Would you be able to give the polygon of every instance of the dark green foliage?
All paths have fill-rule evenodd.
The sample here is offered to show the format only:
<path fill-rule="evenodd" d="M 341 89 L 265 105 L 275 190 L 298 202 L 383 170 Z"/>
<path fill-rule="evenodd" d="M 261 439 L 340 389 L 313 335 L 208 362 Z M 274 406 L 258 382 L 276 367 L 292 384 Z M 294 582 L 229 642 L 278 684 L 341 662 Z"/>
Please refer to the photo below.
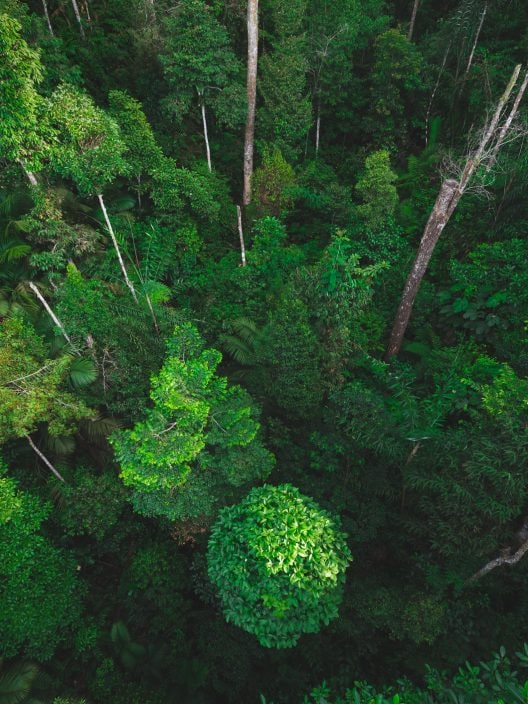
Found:
<path fill-rule="evenodd" d="M 16 483 L 5 475 L 5 466 L 2 464 L 0 479 L 0 600 L 2 607 L 0 614 L 0 647 L 6 658 L 21 653 L 44 660 L 51 657 L 66 632 L 80 617 L 80 592 L 75 575 L 75 565 L 72 558 L 62 551 L 57 550 L 41 532 L 41 525 L 50 513 L 50 508 L 30 494 L 18 489 Z"/>
<path fill-rule="evenodd" d="M 414 0 L 260 0 L 254 166 L 251 204 L 240 211 L 246 110 L 247 0 L 77 0 L 84 37 L 70 0 L 0 0 L 0 437 L 5 510 L 0 539 L 0 684 L 7 679 L 9 699 L 46 704 L 252 704 L 263 694 L 276 704 L 326 702 L 412 704 L 510 704 L 526 701 L 524 655 L 510 663 L 502 651 L 492 662 L 455 674 L 462 663 L 484 660 L 500 646 L 518 652 L 528 630 L 527 574 L 528 446 L 527 140 L 504 141 L 488 171 L 480 173 L 443 230 L 419 290 L 400 354 L 388 364 L 382 360 L 398 302 L 442 179 L 458 173 L 517 63 L 526 64 L 528 4 L 503 0 L 419 0 L 412 38 L 407 37 Z M 328 523 L 328 547 L 273 575 L 257 560 L 255 549 L 284 553 L 302 544 L 301 522 L 310 538 Z M 524 135 L 527 117 L 526 94 L 509 135 Z M 348 555 L 337 514 L 356 560 L 343 579 Z M 321 575 L 326 556 L 337 570 L 331 585 Z M 213 169 L 205 162 L 207 126 Z M 271 513 L 259 525 L 265 495 Z M 124 268 L 138 298 L 136 303 L 124 279 Z M 112 240 L 99 195 L 116 234 Z M 43 456 L 66 480 L 53 476 Z"/>

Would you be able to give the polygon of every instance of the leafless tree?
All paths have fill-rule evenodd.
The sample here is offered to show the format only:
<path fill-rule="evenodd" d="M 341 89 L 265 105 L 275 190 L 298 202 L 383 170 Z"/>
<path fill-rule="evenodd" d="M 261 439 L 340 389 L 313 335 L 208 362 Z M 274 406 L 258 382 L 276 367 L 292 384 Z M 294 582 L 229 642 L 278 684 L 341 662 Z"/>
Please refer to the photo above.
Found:
<path fill-rule="evenodd" d="M 489 172 L 495 163 L 499 151 L 507 142 L 517 138 L 521 132 L 512 128 L 519 106 L 528 84 L 528 71 L 519 88 L 513 104 L 507 113 L 507 107 L 511 96 L 518 81 L 521 65 L 517 65 L 504 92 L 499 100 L 495 109 L 476 140 L 476 146 L 469 150 L 469 155 L 457 173 L 452 171 L 451 176 L 443 180 L 439 193 L 427 223 L 411 270 L 407 279 L 393 326 L 385 357 L 387 360 L 399 353 L 413 308 L 414 302 L 435 247 L 442 232 L 449 221 L 463 194 L 471 187 L 475 172 L 483 167 L 485 172 Z"/>
<path fill-rule="evenodd" d="M 469 74 L 477 45 L 487 11 L 487 3 L 485 3 L 480 18 L 476 33 L 470 54 L 466 68 L 465 77 Z"/>

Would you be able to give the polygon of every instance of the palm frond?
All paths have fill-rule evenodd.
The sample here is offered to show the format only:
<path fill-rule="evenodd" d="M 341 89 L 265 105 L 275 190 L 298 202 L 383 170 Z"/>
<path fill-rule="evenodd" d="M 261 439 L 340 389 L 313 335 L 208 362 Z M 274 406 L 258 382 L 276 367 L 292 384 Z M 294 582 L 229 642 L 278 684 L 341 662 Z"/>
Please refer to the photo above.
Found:
<path fill-rule="evenodd" d="M 69 379 L 73 387 L 77 389 L 80 389 L 92 383 L 96 380 L 98 374 L 94 363 L 91 359 L 85 358 L 76 358 L 71 364 L 69 368 Z"/>
<path fill-rule="evenodd" d="M 31 689 L 34 680 L 38 672 L 38 666 L 29 662 L 21 662 L 12 664 L 0 672 L 0 704 L 18 704 L 25 701 Z"/>

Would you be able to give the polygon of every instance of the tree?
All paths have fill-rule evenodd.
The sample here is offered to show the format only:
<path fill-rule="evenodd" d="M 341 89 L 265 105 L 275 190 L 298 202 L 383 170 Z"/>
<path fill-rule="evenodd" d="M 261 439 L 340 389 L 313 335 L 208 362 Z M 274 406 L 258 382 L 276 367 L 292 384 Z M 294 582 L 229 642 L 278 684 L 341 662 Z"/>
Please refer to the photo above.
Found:
<path fill-rule="evenodd" d="M 271 51 L 266 52 L 261 59 L 261 73 L 258 87 L 262 100 L 262 106 L 259 110 L 258 117 L 263 137 L 276 148 L 282 151 L 289 160 L 298 155 L 311 125 L 312 117 L 311 107 L 306 80 L 308 66 L 305 37 L 302 26 L 306 9 L 307 0 L 274 0 L 270 5 L 273 30 L 270 37 Z"/>
<path fill-rule="evenodd" d="M 262 646 L 280 648 L 295 646 L 302 633 L 316 633 L 337 616 L 345 570 L 351 558 L 344 533 L 340 532 L 337 520 L 292 486 L 286 484 L 277 487 L 268 485 L 253 489 L 240 504 L 223 509 L 212 530 L 207 553 L 209 578 L 216 586 L 226 620 L 255 635 Z"/>
<path fill-rule="evenodd" d="M 231 47 L 227 32 L 215 17 L 211 8 L 202 0 L 185 0 L 179 4 L 177 12 L 165 21 L 165 44 L 161 59 L 166 79 L 171 91 L 164 101 L 165 108 L 180 121 L 187 115 L 197 99 L 202 117 L 203 132 L 209 171 L 212 167 L 208 125 L 206 114 L 206 106 L 210 107 L 219 121 L 227 127 L 238 127 L 244 118 L 243 93 L 240 80 L 242 69 Z"/>
<path fill-rule="evenodd" d="M 35 444 L 31 437 L 41 423 L 46 423 L 49 435 L 57 437 L 74 432 L 76 421 L 94 416 L 85 404 L 64 388 L 67 381 L 75 373 L 74 358 L 67 353 L 55 359 L 50 359 L 43 341 L 20 318 L 6 319 L 0 327 L 0 446 L 15 438 L 25 439 L 40 458 L 61 481 L 62 477 Z M 93 370 L 88 363 L 90 371 L 86 380 L 93 381 Z"/>
<path fill-rule="evenodd" d="M 21 35 L 21 25 L 16 19 L 6 14 L 0 14 L 0 157 L 20 164 L 31 184 L 36 187 L 37 181 L 33 171 L 41 169 L 45 148 L 42 126 L 43 110 L 43 102 L 36 89 L 43 72 L 39 52 L 29 47 Z"/>
<path fill-rule="evenodd" d="M 145 190 L 145 186 L 141 180 L 150 175 L 157 169 L 164 158 L 163 153 L 157 142 L 152 129 L 144 113 L 140 102 L 136 100 L 124 91 L 112 90 L 109 94 L 109 113 L 115 120 L 119 126 L 122 138 L 127 147 L 126 160 L 131 174 L 135 180 L 139 203 L 141 207 L 141 195 Z"/>
<path fill-rule="evenodd" d="M 0 613 L 0 647 L 4 656 L 11 657 L 21 652 L 30 657 L 36 657 L 43 660 L 49 658 L 80 615 L 79 590 L 75 575 L 75 567 L 71 558 L 64 552 L 55 548 L 41 532 L 41 525 L 50 513 L 50 507 L 41 503 L 37 498 L 18 489 L 15 481 L 5 475 L 5 467 L 2 463 L 0 467 L 0 599 L 2 606 Z"/>
<path fill-rule="evenodd" d="M 57 131 L 58 142 L 51 159 L 52 167 L 60 174 L 72 179 L 75 183 L 81 195 L 97 196 L 119 263 L 125 282 L 136 302 L 138 301 L 134 285 L 130 279 L 104 202 L 103 191 L 117 176 L 127 174 L 130 168 L 124 157 L 126 146 L 122 139 L 118 125 L 109 115 L 95 105 L 88 95 L 69 85 L 63 83 L 52 95 L 50 103 L 50 117 Z"/>
<path fill-rule="evenodd" d="M 218 506 L 237 496 L 242 488 L 267 477 L 273 466 L 273 457 L 261 444 L 255 410 L 248 395 L 238 386 L 228 386 L 226 378 L 217 376 L 216 371 L 222 355 L 214 349 L 205 349 L 197 330 L 190 323 L 176 327 L 173 337 L 167 342 L 167 357 L 159 373 L 152 377 L 151 396 L 154 406 L 147 411 L 145 420 L 139 422 L 130 430 L 118 431 L 111 439 L 120 465 L 123 482 L 134 490 L 132 499 L 135 510 L 140 514 L 167 518 L 172 521 L 198 517 L 208 520 L 216 513 Z"/>
<path fill-rule="evenodd" d="M 355 187 L 356 191 L 362 198 L 363 204 L 358 207 L 358 211 L 367 225 L 373 229 L 379 228 L 393 215 L 398 203 L 398 194 L 394 184 L 397 179 L 396 173 L 391 169 L 389 152 L 384 149 L 370 154 L 365 161 L 365 170 Z"/>
<path fill-rule="evenodd" d="M 252 191 L 251 182 L 253 171 L 253 163 L 255 128 L 257 85 L 258 45 L 259 0 L 248 0 L 247 15 L 247 36 L 248 40 L 247 67 L 247 112 L 245 132 L 243 174 L 244 178 L 243 193 L 243 205 L 250 205 Z"/>
<path fill-rule="evenodd" d="M 410 42 L 402 32 L 397 29 L 388 29 L 376 38 L 374 48 L 374 63 L 371 75 L 371 101 L 373 112 L 369 118 L 369 132 L 376 146 L 392 148 L 408 140 L 409 119 L 416 104 L 421 98 L 424 85 L 424 62 L 416 46 Z"/>
<path fill-rule="evenodd" d="M 454 212 L 463 194 L 467 190 L 478 171 L 482 169 L 487 172 L 493 167 L 499 152 L 511 135 L 516 136 L 511 128 L 528 83 L 528 71 L 507 114 L 505 111 L 518 79 L 521 68 L 519 64 L 515 69 L 505 90 L 498 102 L 495 111 L 484 126 L 477 144 L 468 157 L 458 178 L 448 178 L 443 181 L 435 203 L 424 230 L 412 268 L 407 279 L 395 319 L 386 353 L 387 360 L 398 354 L 409 322 L 415 300 L 435 247 L 441 234 Z"/>

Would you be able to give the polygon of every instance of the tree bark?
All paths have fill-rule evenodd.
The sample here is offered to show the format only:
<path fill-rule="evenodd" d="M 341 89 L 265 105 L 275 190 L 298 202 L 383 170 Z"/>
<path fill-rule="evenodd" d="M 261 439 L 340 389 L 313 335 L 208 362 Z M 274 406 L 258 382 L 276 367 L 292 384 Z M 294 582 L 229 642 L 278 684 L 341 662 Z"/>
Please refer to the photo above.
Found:
<path fill-rule="evenodd" d="M 475 38 L 473 43 L 465 73 L 466 78 L 471 68 L 475 52 L 484 21 L 487 10 L 487 2 L 484 6 L 483 11 L 481 15 Z"/>
<path fill-rule="evenodd" d="M 121 253 L 114 231 L 107 212 L 102 194 L 98 194 L 98 198 L 105 220 L 107 228 L 112 240 L 118 259 L 125 281 L 136 303 L 138 303 L 137 295 L 133 283 L 130 281 Z"/>
<path fill-rule="evenodd" d="M 482 136 L 476 149 L 468 158 L 458 181 L 454 179 L 447 179 L 443 182 L 434 206 L 425 228 L 412 269 L 407 279 L 393 326 L 385 357 L 386 361 L 399 353 L 413 308 L 414 302 L 431 257 L 442 231 L 454 212 L 461 197 L 467 188 L 476 170 L 484 163 L 492 164 L 498 150 L 503 143 L 507 132 L 510 128 L 528 83 L 528 72 L 520 89 L 509 115 L 500 129 L 499 124 L 503 111 L 517 82 L 521 67 L 517 64 L 507 86 L 498 103 L 492 118 L 484 128 Z"/>
<path fill-rule="evenodd" d="M 42 305 L 54 323 L 60 330 L 63 336 L 68 343 L 73 347 L 72 342 L 63 325 L 57 317 L 38 288 L 33 282 L 29 282 L 28 284 L 30 288 L 34 293 L 39 301 Z"/>
<path fill-rule="evenodd" d="M 34 173 L 28 170 L 23 162 L 19 158 L 18 162 L 24 172 L 24 173 L 31 185 L 35 187 L 38 186 L 38 182 L 36 177 Z"/>
<path fill-rule="evenodd" d="M 434 206 L 427 223 L 410 273 L 407 279 L 394 323 L 388 347 L 386 353 L 386 360 L 398 354 L 408 325 L 415 299 L 435 247 L 449 217 L 449 211 L 454 199 L 458 200 L 461 195 L 458 191 L 458 182 L 453 179 L 447 179 L 442 185 Z"/>
<path fill-rule="evenodd" d="M 89 2 L 88 0 L 84 0 L 84 7 L 85 9 L 88 22 L 89 23 L 91 24 L 91 18 L 89 6 Z"/>
<path fill-rule="evenodd" d="M 59 480 L 65 483 L 64 479 L 58 471 L 40 450 L 35 444 L 29 435 L 27 435 L 26 438 L 29 444 L 34 451 L 39 457 Z"/>
<path fill-rule="evenodd" d="M 198 93 L 200 98 L 204 137 L 206 149 L 208 168 L 211 173 L 212 170 L 211 155 L 209 142 L 208 135 L 208 131 L 206 115 L 204 97 L 204 93 L 199 91 Z"/>
<path fill-rule="evenodd" d="M 44 12 L 45 17 L 50 34 L 53 38 L 54 34 L 53 29 L 51 23 L 46 0 L 42 0 L 42 1 Z"/>
<path fill-rule="evenodd" d="M 244 155 L 244 167 L 243 204 L 248 205 L 251 201 L 251 182 L 253 170 L 254 137 L 255 129 L 256 94 L 258 55 L 258 0 L 248 0 L 247 21 L 248 47 L 247 78 L 247 115 L 245 132 Z"/>
<path fill-rule="evenodd" d="M 501 129 L 496 143 L 492 151 L 490 163 L 488 168 L 490 168 L 494 162 L 499 151 L 504 142 L 504 140 L 518 111 L 519 106 L 528 85 L 528 72 L 527 72 L 516 97 L 509 115 L 508 116 Z"/>
<path fill-rule="evenodd" d="M 317 158 L 319 149 L 320 141 L 320 129 L 321 121 L 320 104 L 318 103 L 317 109 L 316 128 L 315 151 L 315 155 Z"/>
<path fill-rule="evenodd" d="M 242 267 L 246 267 L 246 257 L 244 237 L 243 231 L 241 207 L 237 204 L 237 216 L 238 230 L 240 242 Z"/>
<path fill-rule="evenodd" d="M 409 27 L 407 38 L 410 42 L 412 40 L 417 12 L 420 0 L 414 0 L 413 8 Z"/>
<path fill-rule="evenodd" d="M 72 0 L 72 4 L 77 21 L 79 25 L 81 36 L 82 34 L 83 40 L 85 37 L 85 33 L 79 9 L 77 2 L 77 0 Z"/>

